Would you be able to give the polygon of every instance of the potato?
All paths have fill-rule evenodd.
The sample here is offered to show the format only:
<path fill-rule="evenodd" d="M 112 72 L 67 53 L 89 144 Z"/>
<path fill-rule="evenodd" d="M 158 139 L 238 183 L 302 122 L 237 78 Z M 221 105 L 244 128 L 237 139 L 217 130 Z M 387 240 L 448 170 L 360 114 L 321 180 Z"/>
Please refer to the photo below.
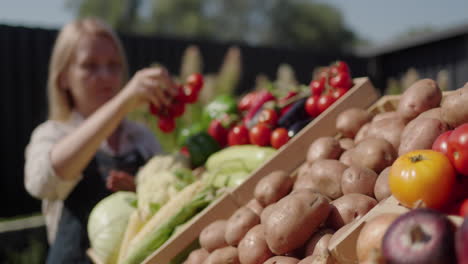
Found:
<path fill-rule="evenodd" d="M 294 191 L 276 203 L 274 210 L 265 221 L 264 227 L 268 246 L 273 253 L 280 255 L 290 252 L 302 246 L 327 218 L 330 211 L 329 199 L 320 194 L 308 189 L 302 189 Z"/>
<path fill-rule="evenodd" d="M 336 264 L 338 263 L 328 251 L 327 252 L 319 255 L 312 255 L 305 258 L 301 260 L 298 264 Z"/>
<path fill-rule="evenodd" d="M 355 144 L 353 139 L 347 138 L 343 138 L 339 140 L 340 147 L 345 151 L 351 149 L 355 147 Z"/>
<path fill-rule="evenodd" d="M 227 220 L 216 220 L 207 226 L 201 231 L 200 235 L 199 240 L 201 247 L 205 249 L 209 252 L 213 252 L 214 250 L 228 246 L 225 240 L 225 235 Z"/>
<path fill-rule="evenodd" d="M 282 256 L 275 256 L 267 260 L 264 264 L 296 264 L 301 260 L 292 257 Z"/>
<path fill-rule="evenodd" d="M 191 252 L 188 257 L 183 264 L 201 264 L 207 259 L 210 254 L 209 253 L 206 249 L 202 248 L 198 249 L 197 249 Z"/>
<path fill-rule="evenodd" d="M 394 111 L 390 111 L 388 112 L 384 112 L 376 114 L 372 120 L 372 123 L 380 121 L 385 119 L 402 118 L 398 112 Z"/>
<path fill-rule="evenodd" d="M 338 115 L 336 122 L 336 127 L 339 133 L 340 133 L 345 137 L 350 138 L 354 138 L 358 132 L 361 127 L 365 124 L 371 121 L 372 117 L 370 113 L 363 109 L 357 108 L 351 108 L 344 111 Z"/>
<path fill-rule="evenodd" d="M 268 247 L 265 238 L 264 229 L 262 225 L 257 225 L 250 229 L 244 237 L 239 243 L 238 248 L 239 259 L 242 264 L 261 264 L 268 259 L 273 256 L 273 254 Z"/>
<path fill-rule="evenodd" d="M 352 151 L 352 155 L 350 155 L 351 164 L 357 166 L 366 167 L 376 172 L 376 173 L 380 173 L 383 169 L 389 166 L 393 163 L 397 156 L 396 151 L 392 145 L 387 140 L 378 138 L 368 138 L 361 141 Z"/>
<path fill-rule="evenodd" d="M 449 129 L 447 125 L 440 120 L 431 118 L 417 118 L 408 123 L 408 124 L 403 131 L 400 148 L 399 146 L 398 151 L 398 155 L 400 156 L 404 154 L 413 150 L 431 149 L 434 142 L 439 135 L 443 133 Z"/>
<path fill-rule="evenodd" d="M 240 264 L 239 258 L 238 255 L 238 249 L 234 247 L 230 246 L 226 247 L 225 247 L 214 250 L 203 263 L 204 264 Z"/>
<path fill-rule="evenodd" d="M 348 167 L 352 165 L 352 160 L 351 160 L 353 153 L 354 148 L 347 150 L 346 150 L 340 157 L 339 161 Z"/>
<path fill-rule="evenodd" d="M 338 159 L 341 154 L 343 150 L 340 145 L 338 140 L 332 137 L 320 137 L 311 144 L 308 149 L 306 160 L 311 164 L 319 159 Z"/>
<path fill-rule="evenodd" d="M 419 114 L 428 110 L 439 106 L 442 98 L 442 93 L 440 89 L 435 81 L 431 79 L 421 79 L 413 84 L 407 89 L 406 89 L 402 95 L 397 108 L 397 112 L 404 118 L 408 120 L 411 120 L 418 116 Z"/>
<path fill-rule="evenodd" d="M 364 215 L 378 203 L 375 199 L 365 195 L 357 193 L 351 193 L 343 196 L 335 200 L 330 203 L 332 208 L 329 216 L 327 220 L 327 225 L 335 230 L 340 228 L 347 224 L 351 223 L 352 221 L 361 217 Z"/>
<path fill-rule="evenodd" d="M 367 133 L 367 138 L 373 137 L 374 138 L 381 138 L 386 140 L 392 144 L 395 149 L 398 149 L 400 142 L 402 133 L 406 125 L 406 121 L 401 118 L 390 118 L 381 120 L 372 122 Z"/>
<path fill-rule="evenodd" d="M 246 207 L 250 208 L 253 212 L 260 216 L 264 208 L 256 199 L 251 199 L 246 205 Z"/>
<path fill-rule="evenodd" d="M 317 255 L 321 255 L 327 253 L 328 253 L 328 243 L 334 232 L 334 230 L 327 228 L 323 228 L 319 230 L 310 238 L 305 247 L 305 256 Z"/>
<path fill-rule="evenodd" d="M 392 195 L 388 182 L 388 177 L 391 167 L 390 165 L 389 167 L 385 168 L 380 174 L 377 179 L 374 188 L 374 195 L 378 202 Z"/>
<path fill-rule="evenodd" d="M 370 127 L 371 123 L 365 123 L 360 129 L 354 138 L 354 141 L 356 144 L 363 140 L 363 139 L 367 137 L 367 133 Z"/>
<path fill-rule="evenodd" d="M 282 198 L 290 192 L 292 188 L 293 182 L 292 178 L 284 171 L 278 170 L 279 171 L 274 171 L 264 177 L 258 182 L 254 191 L 254 197 L 263 207 L 276 202 Z"/>
<path fill-rule="evenodd" d="M 442 111 L 441 107 L 436 107 L 438 108 L 433 108 L 426 111 L 420 114 L 416 117 L 416 119 L 421 118 L 432 118 L 440 120 L 444 120 L 442 118 Z"/>
<path fill-rule="evenodd" d="M 318 160 L 313 163 L 307 173 L 303 173 L 299 175 L 294 185 L 294 190 L 308 188 L 321 193 L 332 199 L 336 199 L 342 195 L 341 186 L 341 178 L 343 173 L 347 168 L 347 166 L 340 162 L 336 160 L 325 159 L 323 160 Z"/>
<path fill-rule="evenodd" d="M 260 223 L 260 218 L 257 214 L 247 207 L 244 206 L 236 210 L 227 221 L 226 226 L 225 236 L 225 240 L 229 245 L 233 246 L 237 246 L 240 241 L 249 230 L 256 225 Z"/>
<path fill-rule="evenodd" d="M 341 186 L 343 194 L 358 193 L 366 195 L 374 198 L 374 187 L 378 176 L 376 172 L 368 168 L 364 167 L 351 166 L 343 172 L 341 182 Z"/>
<path fill-rule="evenodd" d="M 382 243 L 384 235 L 388 228 L 393 222 L 400 214 L 394 213 L 382 213 L 382 214 L 375 216 L 367 221 L 359 233 L 356 243 L 356 253 L 360 264 L 366 261 L 377 260 L 369 263 L 385 263 L 382 254 Z M 376 256 L 380 256 L 376 259 L 375 258 Z"/>
<path fill-rule="evenodd" d="M 441 104 L 441 114 L 443 121 L 447 123 L 451 128 L 455 128 L 461 125 L 461 124 L 468 123 L 468 106 L 467 108 L 468 100 L 468 81 L 463 87 L 458 89 L 452 94 L 451 94 L 444 99 Z"/>
<path fill-rule="evenodd" d="M 274 210 L 276 203 L 272 204 L 271 204 L 266 207 L 265 208 L 262 212 L 260 216 L 261 222 L 261 224 L 265 224 L 266 220 L 269 216 Z"/>

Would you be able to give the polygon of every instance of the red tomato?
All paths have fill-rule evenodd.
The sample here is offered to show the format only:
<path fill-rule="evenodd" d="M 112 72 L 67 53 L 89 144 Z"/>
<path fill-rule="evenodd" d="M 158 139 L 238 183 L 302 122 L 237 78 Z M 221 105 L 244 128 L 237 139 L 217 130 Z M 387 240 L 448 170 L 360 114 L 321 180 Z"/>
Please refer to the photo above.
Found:
<path fill-rule="evenodd" d="M 159 117 L 158 124 L 159 129 L 163 132 L 165 133 L 169 133 L 173 131 L 175 128 L 175 122 L 174 118 L 170 117 Z"/>
<path fill-rule="evenodd" d="M 336 76 L 332 77 L 329 82 L 332 87 L 339 88 L 349 89 L 353 86 L 352 81 L 350 74 L 346 72 L 339 72 Z"/>
<path fill-rule="evenodd" d="M 272 109 L 263 109 L 260 114 L 258 122 L 261 123 L 263 123 L 273 128 L 274 127 L 276 126 L 278 119 L 278 115 L 276 111 Z"/>
<path fill-rule="evenodd" d="M 278 149 L 289 141 L 290 137 L 289 137 L 287 129 L 283 128 L 279 127 L 281 128 L 276 128 L 271 134 L 271 138 L 270 140 L 271 144 L 274 148 Z"/>
<path fill-rule="evenodd" d="M 177 95 L 173 98 L 176 100 L 180 102 L 187 103 L 187 98 L 185 94 L 184 87 L 183 85 L 178 85 L 177 89 L 178 91 Z"/>
<path fill-rule="evenodd" d="M 337 88 L 336 90 L 335 88 L 331 94 L 332 96 L 336 101 L 338 99 L 345 94 L 348 90 L 343 88 Z"/>
<path fill-rule="evenodd" d="M 460 210 L 459 213 L 460 216 L 464 217 L 468 216 L 468 199 L 465 199 L 461 204 Z"/>
<path fill-rule="evenodd" d="M 318 103 L 320 96 L 313 96 L 315 95 L 311 96 L 306 100 L 305 107 L 306 112 L 312 117 L 315 117 L 319 115 L 320 113 L 319 109 L 318 108 Z"/>
<path fill-rule="evenodd" d="M 251 128 L 250 132 L 249 133 L 249 138 L 251 143 L 260 146 L 267 146 L 270 144 L 271 130 L 268 126 L 262 123 L 258 123 L 258 124 Z"/>
<path fill-rule="evenodd" d="M 325 86 L 326 78 L 324 77 L 322 77 L 318 80 L 312 80 L 309 85 L 310 89 L 311 95 L 315 95 L 320 96 L 323 92 L 325 90 Z"/>
<path fill-rule="evenodd" d="M 336 69 L 337 67 L 338 72 L 345 72 L 350 73 L 350 71 L 349 67 L 346 62 L 342 61 L 337 61 L 335 64 Z"/>
<path fill-rule="evenodd" d="M 240 124 L 242 125 L 238 125 L 234 126 L 230 131 L 229 129 L 228 138 L 228 146 L 249 144 L 250 143 L 249 138 L 249 132 L 245 125 Z"/>
<path fill-rule="evenodd" d="M 197 91 L 197 92 L 201 90 L 203 86 L 203 76 L 199 73 L 193 73 L 187 77 L 187 82 L 186 80 L 187 85 L 193 86 Z"/>
<path fill-rule="evenodd" d="M 169 107 L 168 110 L 169 117 L 170 116 L 174 118 L 175 118 L 179 117 L 183 115 L 185 111 L 185 103 L 176 100 L 175 99 Z"/>
<path fill-rule="evenodd" d="M 223 126 L 221 121 L 215 119 L 210 122 L 210 124 L 208 130 L 208 134 L 212 136 L 222 147 L 226 146 L 228 137 L 228 129 L 227 129 Z"/>
<path fill-rule="evenodd" d="M 332 96 L 328 95 L 323 95 L 319 97 L 317 104 L 317 108 L 319 113 L 320 113 L 324 112 L 327 108 L 333 104 L 335 100 Z"/>
<path fill-rule="evenodd" d="M 151 103 L 149 105 L 149 110 L 152 115 L 157 116 L 159 113 L 159 108 L 155 105 Z"/>
<path fill-rule="evenodd" d="M 460 126 L 453 130 L 448 139 L 448 149 L 449 157 L 456 170 L 461 174 L 468 177 L 468 123 Z"/>
<path fill-rule="evenodd" d="M 183 87 L 185 98 L 185 102 L 188 103 L 195 103 L 198 99 L 199 91 L 195 86 L 191 85 L 184 85 L 184 89 Z"/>
<path fill-rule="evenodd" d="M 432 146 L 432 150 L 434 150 L 442 153 L 446 155 L 447 156 L 449 156 L 448 149 L 448 139 L 452 131 L 446 131 L 437 137 Z"/>

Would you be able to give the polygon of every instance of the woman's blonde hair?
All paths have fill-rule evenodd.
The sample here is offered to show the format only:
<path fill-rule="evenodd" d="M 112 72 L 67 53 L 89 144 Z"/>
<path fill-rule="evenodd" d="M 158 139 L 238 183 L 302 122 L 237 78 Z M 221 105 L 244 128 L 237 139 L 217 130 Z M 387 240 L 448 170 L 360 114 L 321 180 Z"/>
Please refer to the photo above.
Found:
<path fill-rule="evenodd" d="M 65 87 L 61 87 L 60 82 L 61 75 L 65 72 L 70 64 L 76 49 L 79 39 L 84 35 L 99 36 L 103 36 L 108 38 L 115 43 L 116 47 L 121 58 L 123 79 L 125 82 L 128 75 L 128 66 L 126 57 L 121 42 L 111 27 L 101 20 L 96 18 L 84 18 L 65 25 L 59 33 L 54 45 L 49 65 L 49 72 L 47 86 L 48 91 L 49 119 L 53 120 L 64 121 L 69 118 L 73 105 L 71 96 Z"/>

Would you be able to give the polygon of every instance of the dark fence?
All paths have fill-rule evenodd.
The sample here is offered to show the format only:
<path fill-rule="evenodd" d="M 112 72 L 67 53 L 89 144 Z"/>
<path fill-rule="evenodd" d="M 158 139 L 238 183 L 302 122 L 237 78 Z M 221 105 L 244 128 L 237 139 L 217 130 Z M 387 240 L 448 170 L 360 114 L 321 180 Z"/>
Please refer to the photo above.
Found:
<path fill-rule="evenodd" d="M 393 43 L 373 49 L 364 50 L 360 53 L 360 57 L 368 59 L 368 67 L 367 72 L 371 77 L 374 85 L 380 88 L 384 88 L 388 79 L 393 78 L 399 79 L 411 68 L 415 69 L 421 78 L 429 78 L 437 80 L 438 74 L 442 71 L 446 73 L 448 78 L 448 89 L 452 90 L 463 86 L 468 80 L 468 25 L 460 25 L 444 31 L 421 36 Z"/>
<path fill-rule="evenodd" d="M 47 110 L 46 103 L 46 81 L 48 70 L 48 62 L 52 47 L 57 31 L 40 29 L 5 26 L 0 26 L 0 81 L 2 94 L 1 115 L 3 127 L 1 134 L 3 157 L 1 164 L 3 175 L 0 186 L 0 192 L 3 200 L 8 202 L 4 204 L 0 217 L 12 216 L 40 211 L 40 202 L 34 199 L 26 193 L 23 184 L 24 150 L 29 140 L 31 132 L 35 127 L 46 119 Z M 253 47 L 237 43 L 241 50 L 242 58 L 242 77 L 236 92 L 240 93 L 252 88 L 257 74 L 262 73 L 274 79 L 279 65 L 283 63 L 289 63 L 295 71 L 297 79 L 304 84 L 309 82 L 313 68 L 320 65 L 326 65 L 337 59 L 343 59 L 349 62 L 355 76 L 363 76 L 366 69 L 365 60 L 349 56 L 342 56 L 335 54 L 320 54 L 310 51 L 260 47 Z M 236 43 L 217 43 L 200 40 L 188 40 L 168 38 L 121 35 L 128 56 L 131 73 L 154 62 L 158 62 L 166 66 L 170 72 L 178 73 L 182 55 L 186 48 L 193 44 L 198 46 L 201 52 L 204 68 L 204 73 L 214 73 L 218 71 L 228 48 Z"/>

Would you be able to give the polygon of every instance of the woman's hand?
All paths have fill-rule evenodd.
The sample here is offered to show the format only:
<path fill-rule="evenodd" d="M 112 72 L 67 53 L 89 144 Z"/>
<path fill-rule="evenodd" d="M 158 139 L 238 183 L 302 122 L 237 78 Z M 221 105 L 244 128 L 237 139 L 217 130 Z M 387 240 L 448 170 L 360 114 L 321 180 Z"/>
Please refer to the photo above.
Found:
<path fill-rule="evenodd" d="M 130 110 L 135 108 L 143 103 L 153 103 L 156 107 L 161 108 L 170 104 L 172 97 L 176 96 L 177 92 L 176 86 L 166 69 L 159 67 L 154 67 L 152 68 L 146 68 L 138 71 L 123 89 L 119 95 L 123 97 L 126 102 L 130 104 Z"/>
<path fill-rule="evenodd" d="M 123 171 L 113 170 L 111 170 L 108 177 L 107 178 L 106 187 L 110 190 L 115 192 L 118 191 L 130 191 L 134 192 L 136 191 L 136 187 L 133 176 Z"/>

